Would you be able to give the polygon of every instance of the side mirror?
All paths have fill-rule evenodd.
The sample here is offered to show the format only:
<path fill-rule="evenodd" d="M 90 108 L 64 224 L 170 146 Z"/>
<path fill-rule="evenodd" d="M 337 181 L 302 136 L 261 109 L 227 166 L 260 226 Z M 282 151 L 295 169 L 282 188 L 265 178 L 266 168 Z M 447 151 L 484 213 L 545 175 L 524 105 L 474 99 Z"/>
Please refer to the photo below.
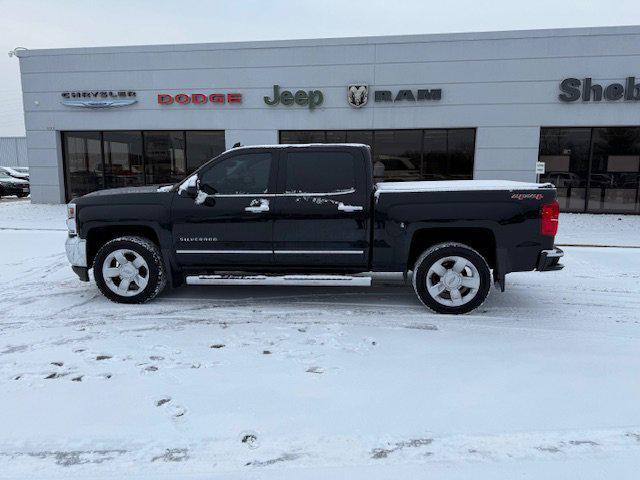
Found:
<path fill-rule="evenodd" d="M 196 197 L 198 193 L 198 188 L 197 186 L 189 185 L 184 191 L 184 195 L 191 198 L 196 198 Z"/>
<path fill-rule="evenodd" d="M 179 195 L 191 198 L 196 198 L 198 194 L 199 186 L 199 181 L 198 176 L 194 175 L 188 178 L 179 188 L 178 191 Z"/>
<path fill-rule="evenodd" d="M 216 205 L 216 201 L 215 197 L 209 196 L 207 196 L 204 200 L 204 205 L 209 207 L 213 207 Z"/>

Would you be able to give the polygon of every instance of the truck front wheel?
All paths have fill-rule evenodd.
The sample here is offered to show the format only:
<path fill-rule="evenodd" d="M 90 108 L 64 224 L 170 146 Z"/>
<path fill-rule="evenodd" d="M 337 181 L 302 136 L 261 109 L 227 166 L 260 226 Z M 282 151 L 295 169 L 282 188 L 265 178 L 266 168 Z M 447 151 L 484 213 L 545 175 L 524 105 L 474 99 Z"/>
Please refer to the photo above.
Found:
<path fill-rule="evenodd" d="M 491 283 L 491 275 L 489 267 L 485 259 L 476 251 L 467 245 L 452 242 L 434 245 L 425 251 L 416 262 L 413 273 L 413 286 L 416 293 L 422 303 L 437 313 L 450 314 L 462 314 L 470 312 L 480 306 L 487 297 Z"/>
<path fill-rule="evenodd" d="M 96 283 L 101 292 L 110 300 L 120 303 L 143 303 L 152 299 L 163 290 L 166 284 L 166 276 L 165 269 L 161 254 L 157 246 L 151 241 L 145 238 L 136 236 L 126 236 L 114 239 L 104 244 L 96 254 L 93 270 Z"/>

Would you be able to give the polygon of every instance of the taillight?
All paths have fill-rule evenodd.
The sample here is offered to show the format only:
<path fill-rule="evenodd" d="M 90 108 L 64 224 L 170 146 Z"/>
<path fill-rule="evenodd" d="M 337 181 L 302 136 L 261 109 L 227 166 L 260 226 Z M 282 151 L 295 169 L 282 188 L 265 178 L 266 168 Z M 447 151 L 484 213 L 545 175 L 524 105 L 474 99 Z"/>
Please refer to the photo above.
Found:
<path fill-rule="evenodd" d="M 553 203 L 545 204 L 541 206 L 540 230 L 541 234 L 547 236 L 554 236 L 557 234 L 558 226 L 558 222 L 560 210 L 558 201 L 554 201 Z"/>

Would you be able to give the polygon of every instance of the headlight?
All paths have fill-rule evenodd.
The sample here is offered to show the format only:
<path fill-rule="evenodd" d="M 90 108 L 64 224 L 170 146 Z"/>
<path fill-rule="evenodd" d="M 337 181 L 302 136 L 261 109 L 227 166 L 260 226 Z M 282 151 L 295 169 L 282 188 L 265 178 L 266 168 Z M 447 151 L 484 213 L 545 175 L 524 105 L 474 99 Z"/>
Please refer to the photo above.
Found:
<path fill-rule="evenodd" d="M 73 203 L 69 203 L 67 206 L 67 225 L 68 231 L 70 235 L 77 235 L 76 216 L 76 205 Z"/>

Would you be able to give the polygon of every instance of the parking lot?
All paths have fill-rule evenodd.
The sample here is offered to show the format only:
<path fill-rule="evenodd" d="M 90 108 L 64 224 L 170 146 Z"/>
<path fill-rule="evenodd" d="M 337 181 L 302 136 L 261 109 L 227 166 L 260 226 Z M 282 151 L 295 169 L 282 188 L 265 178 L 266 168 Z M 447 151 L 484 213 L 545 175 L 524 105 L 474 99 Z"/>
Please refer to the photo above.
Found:
<path fill-rule="evenodd" d="M 599 478 L 602 471 L 629 479 L 640 467 L 640 382 L 640 249 L 634 248 L 640 219 L 636 217 L 567 215 L 561 222 L 559 243 L 593 245 L 566 247 L 565 269 L 559 272 L 511 274 L 504 294 L 493 289 L 486 303 L 474 314 L 455 317 L 433 315 L 418 303 L 411 287 L 397 275 L 378 275 L 372 288 L 190 287 L 164 293 L 154 302 L 139 306 L 115 305 L 101 296 L 93 283 L 80 283 L 71 271 L 64 253 L 64 207 L 2 200 L 0 207 L 0 383 L 4 408 L 0 412 L 0 472 L 12 476 L 28 470 L 33 477 L 62 478 L 170 478 L 178 472 L 196 478 L 296 478 L 303 472 L 308 476 L 346 478 L 400 476 L 443 478 L 491 477 L 497 471 L 534 478 Z"/>

